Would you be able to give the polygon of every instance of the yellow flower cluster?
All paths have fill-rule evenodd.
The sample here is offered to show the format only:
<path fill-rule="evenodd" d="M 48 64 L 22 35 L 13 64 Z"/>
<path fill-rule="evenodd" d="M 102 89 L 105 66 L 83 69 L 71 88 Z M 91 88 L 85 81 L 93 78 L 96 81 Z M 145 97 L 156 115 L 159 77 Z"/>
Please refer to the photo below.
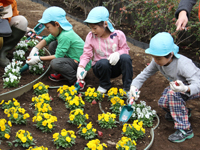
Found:
<path fill-rule="evenodd" d="M 27 150 L 48 150 L 48 148 L 43 146 L 37 147 L 39 146 L 34 147 L 30 146 Z"/>
<path fill-rule="evenodd" d="M 96 130 L 95 128 L 92 129 L 92 122 L 89 122 L 86 127 L 87 128 L 82 128 L 82 133 L 86 133 L 88 129 L 89 131 L 91 128 L 93 132 L 94 132 L 95 134 Z"/>
<path fill-rule="evenodd" d="M 117 96 L 118 94 L 118 88 L 114 87 L 112 87 L 108 92 L 108 96 Z M 119 95 L 122 96 L 126 95 L 126 92 L 122 89 L 120 87 L 119 91 Z"/>
<path fill-rule="evenodd" d="M 4 110 L 4 112 L 7 116 L 7 117 L 11 118 L 9 117 L 13 117 L 15 121 L 16 120 L 19 118 L 22 118 L 18 116 L 24 115 L 23 116 L 24 121 L 25 120 L 31 116 L 27 113 L 25 113 L 26 110 L 20 106 L 20 104 L 17 100 L 13 98 L 13 101 L 14 106 L 10 108 Z M 13 102 L 11 100 L 7 101 L 9 102 L 5 102 L 6 105 L 8 105 Z"/>
<path fill-rule="evenodd" d="M 118 103 L 122 106 L 126 105 L 124 104 L 124 100 L 123 100 L 116 96 L 112 97 L 114 98 L 110 98 L 112 99 L 110 100 L 113 105 L 116 105 L 114 104 Z"/>
<path fill-rule="evenodd" d="M 59 97 L 65 101 L 70 101 L 68 100 L 74 99 L 72 98 L 76 95 L 74 94 L 77 94 L 77 91 L 76 91 L 74 86 L 73 85 L 70 87 L 66 85 L 64 85 L 58 89 L 57 92 L 59 92 Z"/>
<path fill-rule="evenodd" d="M 57 121 L 57 117 L 47 113 L 37 113 L 37 115 L 32 118 L 32 122 L 36 122 L 34 121 L 38 122 L 42 122 L 42 126 L 48 127 L 50 129 L 54 128 L 53 127 L 53 123 Z"/>
<path fill-rule="evenodd" d="M 72 99 L 71 100 L 67 100 L 67 101 L 69 105 L 73 105 L 76 104 L 74 105 L 79 106 L 81 104 L 85 105 L 85 103 L 82 99 L 82 97 L 76 96 Z"/>
<path fill-rule="evenodd" d="M 33 103 L 37 103 L 42 102 L 42 103 L 46 102 L 44 103 L 49 103 L 51 100 L 48 93 L 43 93 L 45 94 L 40 95 L 37 97 L 32 97 L 32 101 Z"/>
<path fill-rule="evenodd" d="M 97 96 L 97 93 L 95 93 L 95 88 L 88 87 L 88 88 L 85 93 L 85 97 L 86 96 L 92 97 L 94 94 L 94 97 Z"/>
<path fill-rule="evenodd" d="M 21 129 L 16 133 L 16 137 L 20 139 L 22 143 L 26 143 L 27 141 L 28 140 L 33 141 L 33 137 L 30 135 L 29 131 L 26 131 Z"/>
<path fill-rule="evenodd" d="M 129 146 L 133 146 L 134 144 L 136 146 L 137 145 L 135 141 L 136 140 L 131 140 L 131 138 L 125 137 L 123 136 L 120 141 L 118 141 L 117 145 L 116 143 L 116 147 L 117 149 L 121 148 L 119 149 L 131 150 Z M 128 144 L 129 141 L 129 145 Z"/>
<path fill-rule="evenodd" d="M 81 109 L 76 109 L 71 111 L 70 112 L 69 117 L 71 121 L 73 121 L 77 115 L 82 114 L 80 115 L 84 115 L 83 110 Z M 87 114 L 85 114 L 86 119 L 90 118 L 89 117 L 89 115 Z"/>
<path fill-rule="evenodd" d="M 97 100 L 101 101 L 103 97 L 104 99 L 105 95 L 106 94 L 102 94 L 98 91 L 95 91 L 95 88 L 88 87 L 85 93 L 84 92 L 85 98 L 85 100 L 89 102 L 92 102 L 95 98 L 96 102 Z"/>
<path fill-rule="evenodd" d="M 143 122 L 142 121 L 138 122 L 138 120 L 134 120 L 133 124 L 132 125 L 130 124 L 125 123 L 123 126 L 122 131 L 125 132 L 126 132 L 127 127 L 134 128 L 138 131 L 143 131 L 141 132 L 145 133 L 145 129 L 141 126 L 143 126 Z"/>
<path fill-rule="evenodd" d="M 62 129 L 61 132 L 61 134 L 57 133 L 54 133 L 53 136 L 54 141 L 60 140 L 59 139 L 60 137 L 60 139 L 64 137 L 66 141 L 70 143 L 73 137 L 74 140 L 76 138 L 75 133 L 73 130 L 68 130 L 68 131 L 64 129 Z"/>
<path fill-rule="evenodd" d="M 104 143 L 100 144 L 100 140 L 98 139 L 94 139 L 96 140 L 92 140 L 87 143 L 87 147 L 91 149 L 92 150 L 102 150 L 105 148 L 103 147 L 107 147 L 108 146 Z"/>
<path fill-rule="evenodd" d="M 41 82 L 36 83 L 34 86 L 33 84 L 33 89 L 39 88 L 37 89 L 41 90 L 44 88 L 47 89 L 49 88 L 49 85 L 46 85 Z"/>
<path fill-rule="evenodd" d="M 0 119 L 0 135 L 4 136 L 4 138 L 9 139 L 10 137 L 10 135 L 8 134 L 10 131 L 10 127 L 12 127 L 12 124 L 9 120 L 8 123 L 9 126 L 7 126 L 7 124 L 5 123 L 7 123 L 6 119 Z"/>
<path fill-rule="evenodd" d="M 39 114 L 40 112 L 43 113 L 50 113 L 52 110 L 51 106 L 49 104 L 41 102 L 39 102 L 35 104 L 35 108 Z"/>
<path fill-rule="evenodd" d="M 105 113 L 101 114 L 98 114 L 98 120 L 101 121 L 99 120 L 109 122 L 109 121 L 111 118 L 114 122 L 115 121 L 116 115 L 117 114 L 112 114 L 109 112 L 108 111 L 105 115 Z"/>

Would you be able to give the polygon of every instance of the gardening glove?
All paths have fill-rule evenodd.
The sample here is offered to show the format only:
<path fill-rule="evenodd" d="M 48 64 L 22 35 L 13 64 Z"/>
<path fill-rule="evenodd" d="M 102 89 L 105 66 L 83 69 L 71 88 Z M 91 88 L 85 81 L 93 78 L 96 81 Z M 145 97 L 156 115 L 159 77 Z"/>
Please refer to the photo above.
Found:
<path fill-rule="evenodd" d="M 110 64 L 112 65 L 116 65 L 120 58 L 120 54 L 117 52 L 115 52 L 111 54 L 108 59 Z"/>
<path fill-rule="evenodd" d="M 40 56 L 30 56 L 32 57 L 27 57 L 26 63 L 30 65 L 34 65 L 40 61 L 41 61 L 40 58 Z"/>
<path fill-rule="evenodd" d="M 182 81 L 178 80 L 174 82 L 170 82 L 170 88 L 175 92 L 186 92 L 188 90 L 188 86 L 184 85 Z"/>
<path fill-rule="evenodd" d="M 131 99 L 133 96 L 135 99 L 136 102 L 140 96 L 140 91 L 136 88 L 138 87 L 132 86 L 131 85 L 129 97 Z"/>
<path fill-rule="evenodd" d="M 77 70 L 77 76 L 76 74 L 77 79 L 79 79 L 83 80 L 85 77 L 87 73 L 87 71 L 82 67 L 78 67 Z"/>
<path fill-rule="evenodd" d="M 35 53 L 38 53 L 39 49 L 37 47 L 33 47 L 29 55 L 29 57 L 34 56 Z"/>

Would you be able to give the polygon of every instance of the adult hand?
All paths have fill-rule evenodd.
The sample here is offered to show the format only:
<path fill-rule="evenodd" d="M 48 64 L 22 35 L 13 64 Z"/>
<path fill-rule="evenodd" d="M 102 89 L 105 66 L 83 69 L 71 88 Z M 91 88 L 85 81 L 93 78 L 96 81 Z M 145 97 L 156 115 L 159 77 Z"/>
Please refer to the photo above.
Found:
<path fill-rule="evenodd" d="M 40 50 L 36 47 L 33 47 L 29 55 L 29 57 L 34 56 L 34 54 L 38 52 Z"/>
<path fill-rule="evenodd" d="M 175 25 L 177 26 L 176 30 L 184 30 L 186 25 L 188 21 L 187 12 L 184 10 L 180 12 L 178 18 L 178 20 L 177 20 Z"/>
<path fill-rule="evenodd" d="M 170 82 L 170 88 L 175 92 L 186 92 L 188 90 L 188 86 L 184 85 L 182 81 L 178 80 L 174 82 Z"/>
<path fill-rule="evenodd" d="M 116 65 L 120 58 L 120 54 L 117 52 L 115 52 L 111 54 L 108 59 L 110 64 L 112 65 Z"/>
<path fill-rule="evenodd" d="M 76 74 L 77 79 L 82 79 L 80 80 L 84 79 L 87 73 L 87 71 L 82 67 L 78 67 L 77 70 L 77 76 Z"/>
<path fill-rule="evenodd" d="M 140 96 L 140 91 L 136 88 L 138 87 L 132 86 L 130 88 L 129 98 L 131 99 L 133 96 L 135 99 L 136 102 Z"/>
<path fill-rule="evenodd" d="M 27 57 L 26 63 L 30 65 L 34 65 L 40 61 L 41 61 L 39 56 L 30 56 L 32 57 Z"/>

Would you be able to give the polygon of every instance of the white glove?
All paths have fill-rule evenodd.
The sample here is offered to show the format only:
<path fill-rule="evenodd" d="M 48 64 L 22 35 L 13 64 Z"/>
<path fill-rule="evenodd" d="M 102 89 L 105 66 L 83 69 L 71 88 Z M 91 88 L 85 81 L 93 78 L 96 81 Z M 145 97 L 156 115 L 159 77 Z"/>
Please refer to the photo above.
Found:
<path fill-rule="evenodd" d="M 131 85 L 129 96 L 130 100 L 133 96 L 135 99 L 136 102 L 140 96 L 140 91 L 136 88 L 138 87 L 132 86 Z"/>
<path fill-rule="evenodd" d="M 84 79 L 87 73 L 87 71 L 82 67 L 78 67 L 77 70 L 77 76 L 76 74 L 77 78 L 78 79 L 82 79 L 80 80 Z"/>
<path fill-rule="evenodd" d="M 34 56 L 34 54 L 38 52 L 40 50 L 36 47 L 33 47 L 29 55 L 29 57 Z"/>
<path fill-rule="evenodd" d="M 111 54 L 108 59 L 110 64 L 112 65 L 116 65 L 120 58 L 120 54 L 117 52 L 115 52 Z"/>
<path fill-rule="evenodd" d="M 170 88 L 175 92 L 186 92 L 188 90 L 188 86 L 184 85 L 182 81 L 178 80 L 174 82 L 170 82 Z M 178 84 L 177 85 L 177 83 L 178 83 Z"/>
<path fill-rule="evenodd" d="M 39 56 L 30 56 L 32 57 L 27 57 L 26 63 L 30 65 L 34 65 L 40 61 L 41 61 Z M 29 59 L 30 59 L 30 60 L 29 61 Z"/>

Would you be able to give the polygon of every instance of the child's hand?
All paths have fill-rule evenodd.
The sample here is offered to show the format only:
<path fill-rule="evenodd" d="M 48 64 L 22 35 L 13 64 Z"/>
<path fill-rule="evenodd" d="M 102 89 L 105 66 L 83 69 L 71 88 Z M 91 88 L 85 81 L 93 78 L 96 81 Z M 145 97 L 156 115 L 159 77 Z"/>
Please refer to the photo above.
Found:
<path fill-rule="evenodd" d="M 177 81 L 171 82 L 170 83 L 170 88 L 175 92 L 186 92 L 188 90 L 188 86 L 184 85 L 182 81 L 178 80 Z"/>
<path fill-rule="evenodd" d="M 32 57 L 27 57 L 26 63 L 30 65 L 34 65 L 40 61 L 41 61 L 39 56 L 30 56 Z"/>
<path fill-rule="evenodd" d="M 87 71 L 82 67 L 78 67 L 77 70 L 77 76 L 76 74 L 77 78 L 78 79 L 79 79 L 83 80 L 85 77 L 87 73 Z"/>
<path fill-rule="evenodd" d="M 38 52 L 40 50 L 36 47 L 33 47 L 29 55 L 29 57 L 34 56 L 34 54 Z"/>
<path fill-rule="evenodd" d="M 140 96 L 140 91 L 137 89 L 138 88 L 132 85 L 130 89 L 129 99 L 130 97 L 130 100 L 133 96 L 135 99 L 136 102 Z"/>
<path fill-rule="evenodd" d="M 108 59 L 110 64 L 112 65 L 116 65 L 120 58 L 120 54 L 117 52 L 115 52 L 111 54 Z"/>

